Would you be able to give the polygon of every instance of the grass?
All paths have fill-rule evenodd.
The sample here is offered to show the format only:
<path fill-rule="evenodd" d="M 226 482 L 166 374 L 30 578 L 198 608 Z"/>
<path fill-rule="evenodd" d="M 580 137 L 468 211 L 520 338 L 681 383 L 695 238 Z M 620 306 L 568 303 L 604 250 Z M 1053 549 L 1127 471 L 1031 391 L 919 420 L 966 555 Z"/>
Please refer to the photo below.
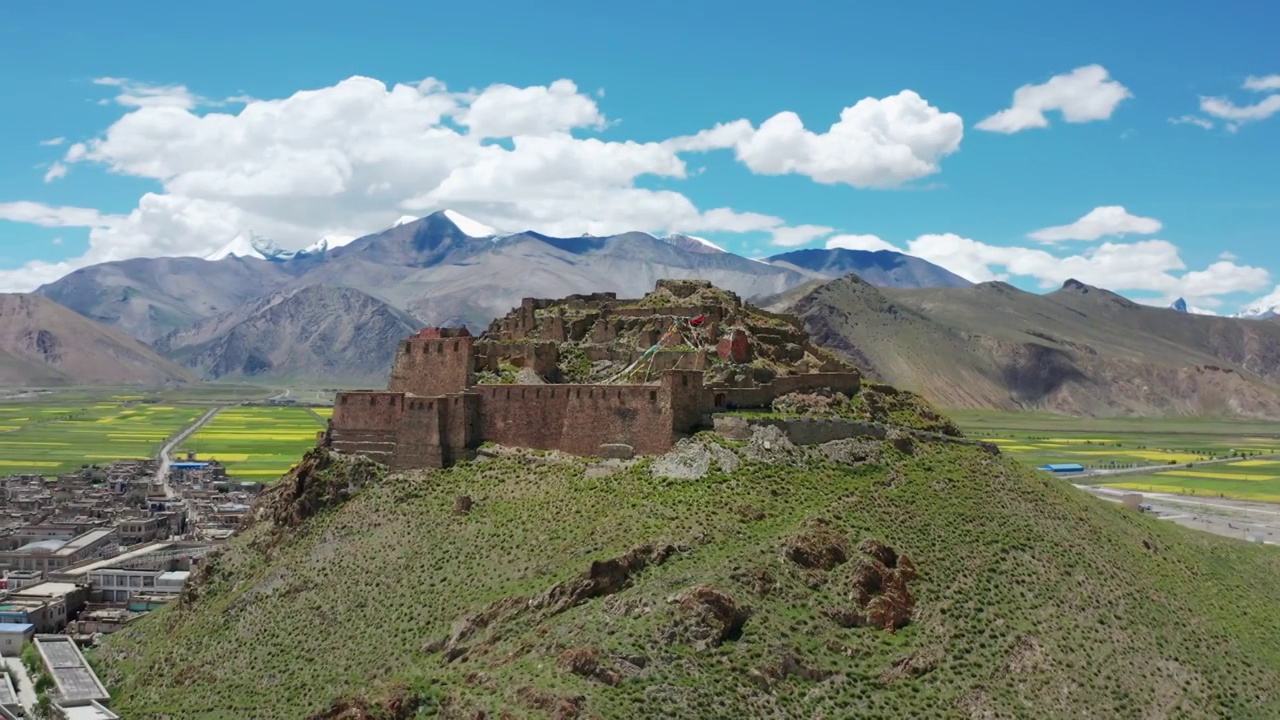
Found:
<path fill-rule="evenodd" d="M 570 703 L 591 717 L 1200 717 L 1275 718 L 1280 712 L 1280 552 L 1188 530 L 1099 501 L 1025 465 L 967 447 L 918 443 L 910 456 L 886 443 L 848 443 L 759 457 L 737 449 L 741 467 L 690 481 L 653 478 L 648 459 L 604 477 L 594 462 L 516 455 L 390 478 L 290 530 L 257 525 L 236 537 L 207 570 L 194 605 L 165 607 L 107 638 L 94 663 L 113 690 L 113 707 L 125 717 L 292 718 L 323 712 L 337 696 L 379 697 L 401 682 L 453 717 L 548 717 L 547 703 Z M 783 555 L 790 538 L 817 516 L 852 544 L 874 537 L 911 556 L 919 570 L 912 623 L 898 632 L 838 626 L 823 611 L 847 603 L 853 559 L 827 572 L 801 569 Z M 648 541 L 684 545 L 667 563 L 647 568 L 619 591 L 554 613 L 530 610 L 501 617 L 464 642 L 469 651 L 451 663 L 425 644 L 448 635 L 455 622 L 506 598 L 532 597 L 604 560 Z M 709 586 L 752 610 L 739 636 L 703 650 L 675 630 L 691 621 L 671 598 L 696 586 Z M 569 649 L 594 651 L 610 666 L 642 667 L 612 686 L 568 672 L 555 660 Z M 454 514 L 454 499 L 464 493 L 476 502 L 468 514 Z"/>
<path fill-rule="evenodd" d="M 107 465 L 118 459 L 152 458 L 163 442 L 199 417 L 203 409 L 191 406 L 139 403 L 136 396 L 114 397 L 100 394 L 66 397 L 57 395 L 38 398 L 18 405 L 0 406 L 0 475 L 27 473 L 54 475 L 88 465 Z"/>
<path fill-rule="evenodd" d="M 321 423 L 308 409 L 292 407 L 238 406 L 222 410 L 185 442 L 182 449 L 194 451 L 199 460 L 217 459 L 228 468 L 228 476 L 245 481 L 273 481 L 290 469 L 308 449 L 315 445 L 317 431 L 324 429 Z"/>

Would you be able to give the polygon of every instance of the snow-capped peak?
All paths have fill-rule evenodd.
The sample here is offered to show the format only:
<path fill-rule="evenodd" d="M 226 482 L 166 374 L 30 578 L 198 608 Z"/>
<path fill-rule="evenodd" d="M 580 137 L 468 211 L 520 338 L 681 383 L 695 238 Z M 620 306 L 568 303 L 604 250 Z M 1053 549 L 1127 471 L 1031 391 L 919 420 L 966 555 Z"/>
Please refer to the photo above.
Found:
<path fill-rule="evenodd" d="M 284 261 L 299 257 L 326 253 L 329 250 L 349 243 L 355 238 L 343 235 L 328 235 L 302 250 L 285 250 L 272 240 L 250 230 L 240 232 L 224 247 L 204 258 L 214 262 L 229 257 L 250 257 L 273 261 Z"/>
<path fill-rule="evenodd" d="M 463 233 L 474 238 L 484 238 L 496 236 L 500 234 L 496 229 L 452 210 L 446 209 L 442 211 L 443 216 L 456 226 Z"/>
<path fill-rule="evenodd" d="M 700 253 L 727 252 L 725 249 L 704 238 L 681 234 L 674 234 L 662 239 L 666 242 L 687 251 Z"/>
<path fill-rule="evenodd" d="M 1231 317 L 1246 319 L 1266 319 L 1280 317 L 1280 303 L 1262 304 L 1255 303 L 1242 309 L 1241 311 Z"/>
<path fill-rule="evenodd" d="M 401 217 L 393 223 L 390 227 L 397 227 L 409 223 L 417 221 L 419 218 L 412 216 L 407 215 Z"/>
<path fill-rule="evenodd" d="M 205 257 L 206 260 L 216 261 L 229 257 L 253 257 L 261 259 L 267 259 L 282 251 L 272 240 L 251 231 L 241 231 L 226 246 Z"/>

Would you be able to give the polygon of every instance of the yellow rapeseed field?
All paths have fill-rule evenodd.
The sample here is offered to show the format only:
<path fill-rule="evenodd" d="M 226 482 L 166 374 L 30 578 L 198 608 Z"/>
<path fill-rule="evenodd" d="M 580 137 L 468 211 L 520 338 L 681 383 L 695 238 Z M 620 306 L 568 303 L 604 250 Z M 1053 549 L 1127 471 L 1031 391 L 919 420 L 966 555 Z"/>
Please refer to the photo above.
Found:
<path fill-rule="evenodd" d="M 1277 476 L 1269 475 L 1261 475 L 1213 471 L 1179 470 L 1173 470 L 1161 473 L 1161 475 L 1168 475 L 1178 477 L 1185 477 L 1241 481 L 1263 481 L 1276 479 Z"/>

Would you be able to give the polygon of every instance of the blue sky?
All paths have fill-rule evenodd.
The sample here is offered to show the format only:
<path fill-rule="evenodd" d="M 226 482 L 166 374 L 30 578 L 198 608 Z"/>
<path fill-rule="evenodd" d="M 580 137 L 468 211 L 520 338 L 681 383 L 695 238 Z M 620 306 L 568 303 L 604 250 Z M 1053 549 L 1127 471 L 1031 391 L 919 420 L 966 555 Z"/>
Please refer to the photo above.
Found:
<path fill-rule="evenodd" d="M 0 66 L 8 111 L 0 115 L 0 219 L 0 289 L 21 290 L 89 260 L 175 252 L 202 254 L 248 228 L 289 245 L 377 230 L 386 219 L 428 211 L 437 199 L 505 230 L 510 223 L 541 222 L 559 229 L 673 222 L 678 226 L 635 229 L 692 230 L 735 251 L 755 255 L 822 245 L 835 235 L 870 235 L 974 276 L 977 266 L 1028 289 L 1043 289 L 1062 279 L 1053 258 L 1095 257 L 1062 265 L 1095 274 L 1087 279 L 1150 301 L 1183 293 L 1222 313 L 1271 292 L 1280 278 L 1280 175 L 1273 159 L 1280 144 L 1280 112 L 1229 128 L 1223 118 L 1201 108 L 1201 97 L 1219 98 L 1266 115 L 1268 92 L 1243 88 L 1248 79 L 1280 74 L 1272 33 L 1280 8 L 1257 3 L 1166 3 L 1156 12 L 1115 3 L 1079 2 L 1063 6 L 1006 2 L 944 3 L 793 2 L 784 6 L 689 0 L 626 4 L 589 2 L 377 3 L 356 13 L 336 2 L 224 2 L 210 8 L 133 1 L 125 10 L 83 1 L 0 5 Z M 201 127 L 169 118 L 125 117 L 147 110 L 113 100 L 120 95 L 173 97 L 173 88 L 225 104 L 187 108 L 193 115 L 242 112 L 246 103 L 226 98 L 282 99 L 300 90 L 322 90 L 358 74 L 392 85 L 434 77 L 456 92 L 504 83 L 524 89 L 568 78 L 610 123 L 606 128 L 573 127 L 574 137 L 657 144 L 745 118 L 756 128 L 777 112 L 795 112 L 811 132 L 824 133 L 849 105 L 913 90 L 937 113 L 954 113 L 964 120 L 958 149 L 935 158 L 937 169 L 889 190 L 816 180 L 813 170 L 771 175 L 766 166 L 793 163 L 785 143 L 762 147 L 757 162 L 738 160 L 743 145 L 680 153 L 687 176 L 626 175 L 620 167 L 668 167 L 656 151 L 641 158 L 556 146 L 532 160 L 478 167 L 530 169 L 522 184 L 475 189 L 487 174 L 455 158 L 445 168 L 467 176 L 434 193 L 414 169 L 326 155 L 333 168 L 354 168 L 337 201 L 313 190 L 292 196 L 288 171 L 265 185 L 237 180 L 269 163 L 301 164 L 347 133 L 348 152 L 381 114 L 352 120 L 359 109 L 308 110 L 308 145 L 264 146 L 232 161 L 227 151 L 200 153 Z M 1048 126 L 1009 133 L 977 129 L 981 120 L 1011 106 L 1014 90 L 1095 64 L 1129 92 L 1104 119 L 1072 123 L 1047 110 Z M 1026 237 L 1036 229 L 1070 224 L 1100 206 L 1159 221 L 1159 231 L 1046 244 Z M 716 207 L 829 229 L 801 245 L 780 245 L 767 223 L 711 221 L 705 214 Z M 681 221 L 669 196 L 632 195 L 631 188 L 677 192 L 704 215 Z M 362 182 L 380 171 L 394 187 L 382 209 Z M 69 147 L 107 137 L 95 157 L 66 161 Z M 816 161 L 849 178 L 833 144 Z M 1185 269 L 1172 267 L 1168 248 L 1133 244 L 1157 239 L 1172 243 Z M 146 192 L 159 196 L 127 223 Z M 44 181 L 55 161 L 68 169 L 64 176 Z M 109 220 L 87 219 L 74 208 L 93 210 Z M 282 119 L 274 134 L 298 137 Z M 1170 122 L 1187 116 L 1214 126 Z M 494 106 L 501 118 L 525 117 Z"/>

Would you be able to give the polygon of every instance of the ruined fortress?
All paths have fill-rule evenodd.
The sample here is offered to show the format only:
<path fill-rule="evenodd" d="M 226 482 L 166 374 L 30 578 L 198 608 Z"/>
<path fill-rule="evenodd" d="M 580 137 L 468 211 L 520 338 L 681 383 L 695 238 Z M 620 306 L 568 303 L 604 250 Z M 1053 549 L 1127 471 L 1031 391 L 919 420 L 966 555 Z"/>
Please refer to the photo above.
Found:
<path fill-rule="evenodd" d="M 528 299 L 477 338 L 464 328 L 427 328 L 401 342 L 386 391 L 341 391 L 321 442 L 341 452 L 365 454 L 396 469 L 440 468 L 466 458 L 482 443 L 560 451 L 581 455 L 656 454 L 667 451 L 678 439 L 710 425 L 713 413 L 730 409 L 771 408 L 774 399 L 790 393 L 829 389 L 853 395 L 861 385 L 858 371 L 811 344 L 797 318 L 764 312 L 703 281 L 658 281 L 656 290 L 639 299 L 620 299 L 608 292 L 553 300 Z"/>

